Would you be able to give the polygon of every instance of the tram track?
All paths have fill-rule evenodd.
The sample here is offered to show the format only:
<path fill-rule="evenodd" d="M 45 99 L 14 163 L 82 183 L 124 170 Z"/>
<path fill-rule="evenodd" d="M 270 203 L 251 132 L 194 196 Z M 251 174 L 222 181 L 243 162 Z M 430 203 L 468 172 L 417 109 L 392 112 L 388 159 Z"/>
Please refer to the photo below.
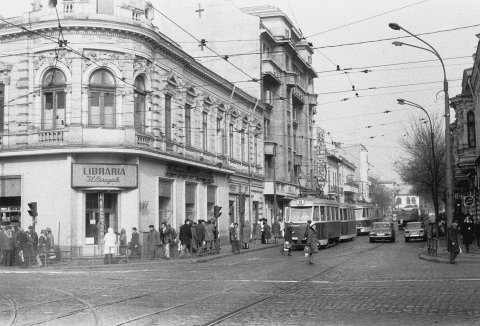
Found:
<path fill-rule="evenodd" d="M 11 297 L 8 295 L 4 294 L 0 294 L 0 297 L 2 297 L 6 299 L 11 305 L 13 309 L 10 309 L 13 311 L 12 316 L 8 324 L 8 325 L 13 326 L 17 323 L 19 315 L 19 305 L 16 300 Z"/>

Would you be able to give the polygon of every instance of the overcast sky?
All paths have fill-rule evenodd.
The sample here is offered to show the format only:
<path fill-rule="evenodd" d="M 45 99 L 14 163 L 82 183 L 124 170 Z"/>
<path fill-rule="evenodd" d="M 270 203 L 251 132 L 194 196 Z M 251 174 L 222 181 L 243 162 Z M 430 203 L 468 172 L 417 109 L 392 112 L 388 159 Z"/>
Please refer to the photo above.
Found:
<path fill-rule="evenodd" d="M 391 40 L 378 41 L 383 39 L 406 36 L 404 32 L 391 30 L 387 24 L 394 21 L 414 34 L 432 33 L 421 37 L 435 47 L 443 59 L 446 66 L 451 98 L 459 93 L 463 70 L 472 66 L 472 56 L 475 52 L 480 31 L 480 0 L 398 0 L 394 1 L 376 0 L 338 0 L 332 1 L 312 0 L 226 0 L 238 6 L 275 5 L 286 13 L 316 49 L 313 65 L 319 75 L 314 88 L 319 93 L 316 123 L 330 133 L 326 140 L 341 142 L 345 145 L 361 143 L 367 146 L 373 174 L 385 180 L 400 180 L 393 169 L 393 163 L 403 155 L 398 140 L 405 135 L 412 120 L 426 117 L 420 110 L 397 105 L 396 98 L 403 98 L 422 105 L 431 115 L 443 119 L 444 103 L 441 65 L 433 54 L 410 47 L 394 47 Z M 14 2 L 1 1 L 0 14 L 5 17 L 18 15 L 30 9 L 31 0 L 19 0 Z M 421 46 L 414 38 L 403 38 L 402 41 Z M 161 9 L 161 0 L 152 0 L 153 5 Z M 347 45 L 345 44 L 373 41 L 362 44 Z M 335 71 L 338 64 L 343 71 Z M 387 110 L 393 112 L 381 113 Z"/>

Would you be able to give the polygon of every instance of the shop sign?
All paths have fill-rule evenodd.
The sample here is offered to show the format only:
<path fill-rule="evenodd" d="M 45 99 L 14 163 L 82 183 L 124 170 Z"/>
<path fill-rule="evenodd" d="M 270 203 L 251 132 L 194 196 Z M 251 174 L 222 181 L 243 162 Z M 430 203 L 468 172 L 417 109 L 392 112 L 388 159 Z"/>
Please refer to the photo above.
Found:
<path fill-rule="evenodd" d="M 72 187 L 86 187 L 136 188 L 138 184 L 137 182 L 138 176 L 138 165 L 106 164 L 72 164 Z"/>

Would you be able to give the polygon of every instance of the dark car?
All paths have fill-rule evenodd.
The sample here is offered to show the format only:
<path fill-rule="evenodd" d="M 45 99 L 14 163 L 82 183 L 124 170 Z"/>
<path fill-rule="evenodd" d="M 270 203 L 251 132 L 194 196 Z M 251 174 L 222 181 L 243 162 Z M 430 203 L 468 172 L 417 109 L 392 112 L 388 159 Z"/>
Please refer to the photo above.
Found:
<path fill-rule="evenodd" d="M 420 239 L 426 242 L 428 234 L 427 233 L 427 229 L 425 223 L 423 222 L 417 221 L 419 222 L 410 222 L 406 224 L 404 232 L 405 242 L 409 242 L 411 240 L 416 239 Z"/>
<path fill-rule="evenodd" d="M 369 237 L 371 243 L 372 243 L 378 240 L 388 240 L 392 242 L 395 242 L 395 230 L 394 223 L 392 222 L 374 222 L 372 225 L 371 232 L 370 230 Z"/>

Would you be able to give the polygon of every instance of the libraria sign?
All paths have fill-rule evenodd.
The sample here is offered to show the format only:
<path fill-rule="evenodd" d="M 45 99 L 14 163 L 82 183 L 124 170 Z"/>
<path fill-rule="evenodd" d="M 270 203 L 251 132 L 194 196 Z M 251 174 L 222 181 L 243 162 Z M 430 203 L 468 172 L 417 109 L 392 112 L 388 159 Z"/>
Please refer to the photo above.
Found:
<path fill-rule="evenodd" d="M 137 165 L 104 164 L 72 164 L 72 187 L 96 187 L 129 188 L 137 188 L 137 181 L 138 169 Z"/>

